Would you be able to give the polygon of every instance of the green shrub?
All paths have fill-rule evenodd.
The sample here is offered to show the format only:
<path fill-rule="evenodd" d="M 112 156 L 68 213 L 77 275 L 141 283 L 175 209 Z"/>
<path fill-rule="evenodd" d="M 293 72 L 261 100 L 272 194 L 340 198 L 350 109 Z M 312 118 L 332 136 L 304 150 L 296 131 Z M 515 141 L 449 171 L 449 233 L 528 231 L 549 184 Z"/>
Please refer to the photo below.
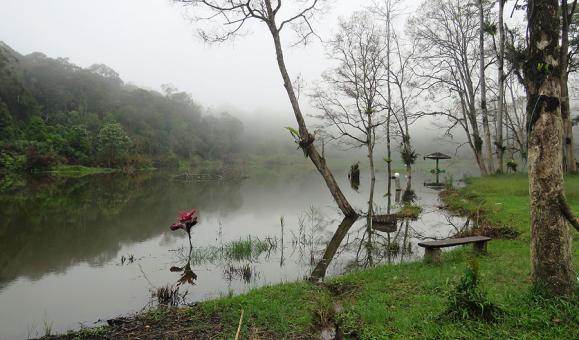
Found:
<path fill-rule="evenodd" d="M 485 293 L 479 287 L 479 263 L 475 260 L 471 260 L 464 272 L 464 275 L 454 289 L 449 295 L 449 303 L 447 309 L 443 315 L 453 320 L 480 320 L 490 322 L 494 322 L 503 312 L 498 306 L 488 300 Z"/>
<path fill-rule="evenodd" d="M 26 160 L 24 164 L 24 168 L 29 171 L 46 170 L 59 163 L 58 155 L 50 149 L 41 147 L 41 146 L 35 144 L 31 144 L 26 150 Z"/>

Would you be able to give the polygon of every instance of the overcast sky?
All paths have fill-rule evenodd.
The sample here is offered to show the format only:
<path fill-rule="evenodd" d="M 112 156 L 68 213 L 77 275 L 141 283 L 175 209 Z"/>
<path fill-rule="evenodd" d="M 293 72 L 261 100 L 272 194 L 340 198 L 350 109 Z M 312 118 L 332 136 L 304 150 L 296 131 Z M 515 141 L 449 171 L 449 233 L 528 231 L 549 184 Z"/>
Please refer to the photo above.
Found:
<path fill-rule="evenodd" d="M 190 21 L 184 8 L 167 0 L 38 0 L 31 1 L 15 0 L 0 0 L 0 39 L 25 55 L 38 50 L 51 57 L 68 57 L 72 63 L 85 67 L 97 62 L 107 64 L 118 72 L 124 80 L 147 88 L 160 89 L 160 84 L 171 83 L 178 88 L 191 93 L 199 103 L 207 107 L 233 106 L 246 111 L 263 110 L 288 111 L 289 105 L 277 67 L 271 38 L 263 25 L 252 25 L 251 34 L 224 45 L 207 46 L 195 34 L 199 24 Z M 292 78 L 301 74 L 309 85 L 329 66 L 321 44 L 317 42 L 304 47 L 287 49 L 287 62 Z M 317 26 L 323 37 L 328 38 L 336 26 L 337 18 L 368 5 L 371 0 L 333 0 L 332 10 L 324 16 Z M 418 2 L 405 0 L 403 7 L 415 8 Z M 285 44 L 292 42 L 286 39 Z"/>
<path fill-rule="evenodd" d="M 171 83 L 181 90 L 191 93 L 196 101 L 208 108 L 232 107 L 246 111 L 276 112 L 283 115 L 290 111 L 289 103 L 284 91 L 275 58 L 271 37 L 262 24 L 250 25 L 250 34 L 223 45 L 205 45 L 195 33 L 201 24 L 190 20 L 191 15 L 180 5 L 167 0 L 0 0 L 0 39 L 24 54 L 39 51 L 51 57 L 65 57 L 75 64 L 85 67 L 95 63 L 104 63 L 116 70 L 125 81 L 144 87 L 159 90 L 162 84 Z M 286 58 L 291 78 L 302 75 L 306 86 L 312 85 L 331 64 L 326 57 L 322 45 L 319 41 L 308 45 L 286 49 Z M 322 38 L 328 39 L 335 30 L 338 18 L 370 5 L 373 0 L 331 0 L 331 10 L 315 25 Z M 417 8 L 422 0 L 402 0 L 399 5 L 401 13 L 398 25 L 399 31 L 404 28 L 405 18 Z M 291 45 L 290 36 L 285 35 L 285 46 Z M 308 100 L 302 99 L 305 108 L 309 109 Z"/>

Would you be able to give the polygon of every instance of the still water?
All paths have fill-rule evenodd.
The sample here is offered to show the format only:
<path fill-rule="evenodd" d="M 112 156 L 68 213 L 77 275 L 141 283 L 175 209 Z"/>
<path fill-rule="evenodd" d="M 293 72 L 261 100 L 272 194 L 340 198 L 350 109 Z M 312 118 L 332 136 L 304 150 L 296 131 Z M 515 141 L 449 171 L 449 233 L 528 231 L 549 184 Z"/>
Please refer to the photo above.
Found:
<path fill-rule="evenodd" d="M 318 173 L 313 172 L 256 176 L 234 181 L 180 181 L 162 173 L 142 173 L 132 176 L 118 174 L 71 178 L 46 178 L 30 179 L 16 188 L 0 193 L 0 340 L 43 336 L 48 329 L 53 333 L 98 324 L 116 316 L 133 313 L 158 303 L 152 293 L 160 286 L 175 286 L 180 279 L 179 298 L 181 305 L 226 295 L 241 293 L 266 284 L 294 281 L 309 277 L 315 269 L 318 276 L 331 276 L 383 262 L 398 263 L 420 259 L 423 251 L 415 244 L 421 239 L 447 237 L 465 223 L 459 217 L 446 216 L 438 207 L 437 190 L 424 185 L 435 180 L 433 174 L 416 172 L 412 178 L 412 194 L 403 175 L 400 180 L 401 191 L 396 196 L 392 182 L 391 212 L 398 210 L 405 193 L 424 209 L 417 221 L 399 221 L 394 232 L 369 232 L 364 219 L 343 221 Z M 368 180 L 363 171 L 359 189 L 353 189 L 347 181 L 347 170 L 336 171 L 336 176 L 348 198 L 359 211 L 367 210 Z M 179 212 L 194 208 L 199 209 L 199 223 L 192 230 L 192 250 L 185 231 L 170 231 L 169 226 L 174 223 Z M 263 245 L 248 256 L 235 256 L 224 251 L 234 241 L 250 239 Z M 387 213 L 386 173 L 378 173 L 375 194 L 378 213 Z M 453 178 L 462 178 L 464 171 L 454 171 Z M 187 261 L 190 252 L 193 260 Z"/>

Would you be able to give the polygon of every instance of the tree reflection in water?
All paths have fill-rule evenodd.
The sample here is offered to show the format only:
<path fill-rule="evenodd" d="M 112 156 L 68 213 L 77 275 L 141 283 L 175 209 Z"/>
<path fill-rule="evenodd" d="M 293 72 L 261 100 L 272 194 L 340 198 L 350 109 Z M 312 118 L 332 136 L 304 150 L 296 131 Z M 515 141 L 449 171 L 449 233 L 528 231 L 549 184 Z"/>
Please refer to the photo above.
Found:
<path fill-rule="evenodd" d="M 373 266 L 378 263 L 399 263 L 409 260 L 413 254 L 412 239 L 420 239 L 421 235 L 414 230 L 410 218 L 404 218 L 394 222 L 393 228 L 385 228 L 376 224 L 376 221 L 367 223 L 355 230 L 350 230 L 358 220 L 346 217 L 339 225 L 326 247 L 321 258 L 308 278 L 313 281 L 321 281 L 326 276 L 330 263 L 342 253 L 350 251 L 353 255 L 344 269 L 348 271 L 356 268 L 365 268 Z M 380 216 L 395 216 L 392 212 L 393 208 L 399 208 L 406 204 L 413 204 L 418 197 L 412 188 L 409 179 L 404 190 L 397 190 L 395 200 L 396 206 L 392 206 L 390 195 L 386 192 L 387 204 L 386 209 L 387 215 Z"/>
<path fill-rule="evenodd" d="M 215 212 L 231 213 L 239 209 L 243 202 L 240 192 L 241 183 L 229 182 L 225 185 L 216 185 L 212 183 L 178 183 L 166 175 L 149 172 L 140 172 L 133 175 L 115 174 L 97 175 L 78 178 L 60 178 L 56 177 L 28 178 L 25 186 L 14 192 L 0 192 L 0 288 L 21 276 L 34 280 L 40 279 L 48 273 L 61 272 L 78 263 L 85 262 L 95 266 L 101 266 L 115 258 L 123 245 L 139 243 L 158 236 L 165 232 L 164 226 L 172 219 L 173 212 L 183 209 L 183 202 L 199 207 L 208 215 Z M 38 261 L 38 254 L 42 254 L 43 261 Z"/>

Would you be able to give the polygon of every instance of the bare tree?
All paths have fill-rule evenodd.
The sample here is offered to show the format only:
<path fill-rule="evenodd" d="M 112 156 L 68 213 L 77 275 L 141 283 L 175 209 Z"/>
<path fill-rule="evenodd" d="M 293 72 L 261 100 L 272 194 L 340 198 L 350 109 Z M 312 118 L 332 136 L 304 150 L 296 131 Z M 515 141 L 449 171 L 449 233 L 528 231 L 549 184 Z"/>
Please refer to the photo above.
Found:
<path fill-rule="evenodd" d="M 330 44 L 330 56 L 338 62 L 338 66 L 328 71 L 323 74 L 323 84 L 318 87 L 311 96 L 313 104 L 321 113 L 319 116 L 329 129 L 328 133 L 335 129 L 334 138 L 358 147 L 366 147 L 370 166 L 370 192 L 368 206 L 368 227 L 372 225 L 375 176 L 374 155 L 374 149 L 376 141 L 376 129 L 385 124 L 386 120 L 379 114 L 387 107 L 381 98 L 380 90 L 386 84 L 387 70 L 384 61 L 385 46 L 383 29 L 377 25 L 368 12 L 356 12 L 347 20 L 341 20 L 339 27 L 339 32 Z"/>
<path fill-rule="evenodd" d="M 572 66 L 569 61 L 571 57 L 569 45 L 569 30 L 572 22 L 573 16 L 576 11 L 577 5 L 577 0 L 575 0 L 569 5 L 567 0 L 561 0 L 561 48 L 560 53 L 561 75 L 561 113 L 563 121 L 563 168 L 565 172 L 572 172 L 576 170 L 576 166 L 574 154 L 573 134 L 570 110 L 568 82 L 568 75 Z"/>
<path fill-rule="evenodd" d="M 386 120 L 385 124 L 386 154 L 385 160 L 387 165 L 387 192 L 386 194 L 388 202 L 387 207 L 387 213 L 390 213 L 392 187 L 392 135 L 391 131 L 392 123 L 392 119 L 394 115 L 394 110 L 392 102 L 391 60 L 392 48 L 393 27 L 392 22 L 395 16 L 394 10 L 399 0 L 374 0 L 372 5 L 369 9 L 370 12 L 377 14 L 376 19 L 384 22 L 385 30 L 384 29 L 386 47 L 385 54 L 386 78 L 386 92 L 380 92 L 381 96 L 387 104 Z"/>
<path fill-rule="evenodd" d="M 299 42 L 306 42 L 308 38 L 315 34 L 312 25 L 312 21 L 324 0 L 295 0 L 289 4 L 280 0 L 173 0 L 179 3 L 193 7 L 196 20 L 204 20 L 220 24 L 216 28 L 208 30 L 200 30 L 201 37 L 209 42 L 221 42 L 242 33 L 248 22 L 255 21 L 267 27 L 273 40 L 278 67 L 299 128 L 296 134 L 299 141 L 299 146 L 310 159 L 325 180 L 327 186 L 338 206 L 345 216 L 356 216 L 357 214 L 346 199 L 338 185 L 324 158 L 318 152 L 314 142 L 314 135 L 308 131 L 284 58 L 284 53 L 281 40 L 281 33 L 291 28 L 298 34 Z"/>
<path fill-rule="evenodd" d="M 497 77 L 498 83 L 498 107 L 496 121 L 497 119 L 496 140 L 495 146 L 496 145 L 498 164 L 498 171 L 503 172 L 504 155 L 505 147 L 503 146 L 504 112 L 505 82 L 504 65 L 505 43 L 504 11 L 504 6 L 507 0 L 498 0 L 499 5 L 498 18 L 498 25 L 499 39 L 497 55 L 497 69 L 498 73 Z"/>
<path fill-rule="evenodd" d="M 389 74 L 389 81 L 394 84 L 398 91 L 398 101 L 391 100 L 391 105 L 394 109 L 394 116 L 398 125 L 402 141 L 401 144 L 401 153 L 402 159 L 406 167 L 408 181 L 411 182 L 412 174 L 412 165 L 415 161 L 417 156 L 415 151 L 411 143 L 411 136 L 409 127 L 416 119 L 409 110 L 409 103 L 416 94 L 413 90 L 413 79 L 414 75 L 411 64 L 414 58 L 416 45 L 414 45 L 405 51 L 402 50 L 401 45 L 400 38 L 392 28 L 392 38 L 395 46 L 394 51 L 397 60 L 396 69 L 393 69 L 394 63 L 392 63 Z"/>
<path fill-rule="evenodd" d="M 495 171 L 494 166 L 492 147 L 491 140 L 491 136 L 488 115 L 486 88 L 485 69 L 485 46 L 484 42 L 485 26 L 485 7 L 483 3 L 484 0 L 478 0 L 479 28 L 479 74 L 480 98 L 480 104 L 486 149 L 487 149 L 488 171 L 492 173 Z"/>
<path fill-rule="evenodd" d="M 505 115 L 505 123 L 507 134 L 512 136 L 506 140 L 510 139 L 511 146 L 506 149 L 510 149 L 510 159 L 513 160 L 516 152 L 520 153 L 521 160 L 526 162 L 527 156 L 527 134 L 526 128 L 527 124 L 525 106 L 526 96 L 520 94 L 518 82 L 514 81 L 512 76 L 507 79 L 506 86 L 511 97 L 510 105 L 504 104 L 503 107 Z"/>
<path fill-rule="evenodd" d="M 561 71 L 559 38 L 560 21 L 558 0 L 535 0 L 528 3 L 527 13 L 529 40 L 524 74 L 527 92 L 527 113 L 529 117 L 529 180 L 531 227 L 531 273 L 534 286 L 543 290 L 549 294 L 561 296 L 573 296 L 576 286 L 576 277 L 572 259 L 571 240 L 568 222 L 579 228 L 579 223 L 570 211 L 564 196 L 562 161 L 562 139 L 563 131 L 561 113 Z"/>
<path fill-rule="evenodd" d="M 470 146 L 482 176 L 488 173 L 483 154 L 483 141 L 481 137 L 476 106 L 476 90 L 477 76 L 475 72 L 479 57 L 477 41 L 479 37 L 479 23 L 475 7 L 458 0 L 434 0 L 423 3 L 417 15 L 411 18 L 409 22 L 412 36 L 417 46 L 416 64 L 421 66 L 415 69 L 416 74 L 421 80 L 416 85 L 431 92 L 431 97 L 427 100 L 436 101 L 450 100 L 456 104 L 451 109 L 444 111 L 437 111 L 429 114 L 443 116 L 449 119 L 452 124 L 448 127 L 447 132 L 456 127 L 461 127 L 467 136 L 467 144 Z"/>
<path fill-rule="evenodd" d="M 406 168 L 408 180 L 411 181 L 412 165 L 415 161 L 416 155 L 412 147 L 409 127 L 413 120 L 408 109 L 408 105 L 414 97 L 412 82 L 414 74 L 412 72 L 412 63 L 416 46 L 412 43 L 410 47 L 403 46 L 402 39 L 394 27 L 393 22 L 400 14 L 399 6 L 400 0 L 374 0 L 371 10 L 378 14 L 378 18 L 384 22 L 386 27 L 386 61 L 388 73 L 388 87 L 386 95 L 386 102 L 389 103 L 389 113 L 391 118 L 393 117 L 399 128 L 399 132 L 401 139 L 401 155 Z M 392 94 L 391 84 L 395 86 L 398 98 L 396 100 Z M 391 158 L 391 148 L 388 142 L 387 147 L 388 158 Z M 387 141 L 391 130 L 387 127 Z M 388 176 L 391 177 L 391 168 L 390 166 Z M 394 55 L 394 61 L 391 60 Z"/>

